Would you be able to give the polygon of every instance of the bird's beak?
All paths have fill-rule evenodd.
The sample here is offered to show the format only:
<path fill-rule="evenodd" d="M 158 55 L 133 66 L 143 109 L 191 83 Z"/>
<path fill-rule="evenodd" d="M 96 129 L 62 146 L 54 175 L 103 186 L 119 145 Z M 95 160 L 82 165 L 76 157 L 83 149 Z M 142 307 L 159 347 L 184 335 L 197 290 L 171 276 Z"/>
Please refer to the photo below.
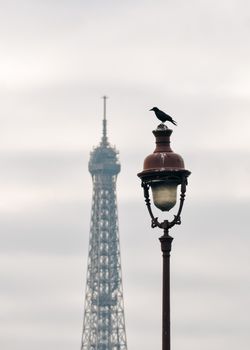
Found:
<path fill-rule="evenodd" d="M 153 108 L 149 110 L 150 111 L 154 110 L 153 109 Z"/>

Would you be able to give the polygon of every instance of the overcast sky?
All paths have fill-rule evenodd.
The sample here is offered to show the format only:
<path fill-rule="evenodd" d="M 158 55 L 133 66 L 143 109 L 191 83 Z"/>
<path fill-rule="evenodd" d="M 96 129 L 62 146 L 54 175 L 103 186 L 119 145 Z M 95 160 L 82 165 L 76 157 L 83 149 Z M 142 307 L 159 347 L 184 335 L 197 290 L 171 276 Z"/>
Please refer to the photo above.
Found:
<path fill-rule="evenodd" d="M 250 165 L 250 43 L 250 2 L 245 0 L 135 1 L 37 0 L 0 0 L 0 164 L 0 222 L 1 226 L 0 287 L 0 348 L 6 350 L 79 350 L 81 338 L 88 246 L 92 183 L 87 167 L 91 148 L 99 142 L 101 135 L 102 105 L 101 95 L 108 94 L 107 108 L 109 141 L 119 149 L 122 168 L 117 180 L 125 308 L 128 349 L 161 349 L 161 256 L 158 238 L 161 233 L 158 229 L 151 230 L 137 173 L 142 170 L 143 159 L 154 150 L 154 139 L 151 131 L 159 124 L 149 109 L 157 105 L 179 122 L 172 135 L 172 148 L 184 157 L 187 169 L 192 170 L 181 225 L 172 229 L 174 238 L 171 262 L 172 341 L 174 350 L 248 350 L 250 341 L 250 315 L 249 223 L 250 193 L 249 179 Z"/>

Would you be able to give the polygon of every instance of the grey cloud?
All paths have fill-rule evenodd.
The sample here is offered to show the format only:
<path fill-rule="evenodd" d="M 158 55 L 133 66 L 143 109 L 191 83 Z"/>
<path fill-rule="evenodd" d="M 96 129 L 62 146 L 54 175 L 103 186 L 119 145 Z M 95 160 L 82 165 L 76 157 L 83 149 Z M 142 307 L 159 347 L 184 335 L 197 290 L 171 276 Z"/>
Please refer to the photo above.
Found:
<path fill-rule="evenodd" d="M 82 253 L 85 245 L 88 245 L 88 234 L 90 218 L 90 209 L 89 205 L 84 205 L 81 201 L 61 203 L 56 201 L 45 206 L 38 206 L 34 209 L 17 213 L 13 216 L 13 213 L 2 213 L 1 218 L 1 225 L 2 229 L 1 237 L 2 243 L 1 247 L 2 251 L 11 252 L 11 251 L 31 253 L 35 251 L 54 254 L 69 254 Z"/>
<path fill-rule="evenodd" d="M 48 186 L 52 186 L 56 184 L 73 186 L 75 181 L 78 181 L 82 178 L 89 174 L 88 173 L 87 166 L 89 155 L 90 154 L 84 151 L 74 152 L 54 152 L 50 151 L 44 152 L 10 152 L 2 153 L 0 157 L 1 166 L 2 170 L 1 175 L 1 183 L 7 185 L 19 184 L 20 187 L 24 185 Z"/>

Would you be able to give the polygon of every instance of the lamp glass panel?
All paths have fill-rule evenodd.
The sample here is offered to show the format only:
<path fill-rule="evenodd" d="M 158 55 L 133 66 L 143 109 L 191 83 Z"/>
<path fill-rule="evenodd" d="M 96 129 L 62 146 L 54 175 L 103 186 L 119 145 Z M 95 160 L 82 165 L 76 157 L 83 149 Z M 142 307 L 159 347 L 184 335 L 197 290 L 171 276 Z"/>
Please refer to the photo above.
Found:
<path fill-rule="evenodd" d="M 168 211 L 174 207 L 176 203 L 177 199 L 177 184 L 172 183 L 172 184 L 161 182 L 157 183 L 155 183 L 151 185 L 153 200 L 156 207 L 163 211 Z"/>

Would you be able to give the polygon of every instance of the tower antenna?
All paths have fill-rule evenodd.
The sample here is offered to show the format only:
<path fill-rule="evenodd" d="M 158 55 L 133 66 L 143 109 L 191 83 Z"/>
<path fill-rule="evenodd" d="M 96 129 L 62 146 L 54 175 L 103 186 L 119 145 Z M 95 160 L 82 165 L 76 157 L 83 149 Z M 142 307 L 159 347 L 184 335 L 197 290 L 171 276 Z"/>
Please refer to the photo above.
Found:
<path fill-rule="evenodd" d="M 102 142 L 101 142 L 103 146 L 107 146 L 108 142 L 107 133 L 107 127 L 106 110 L 106 101 L 108 97 L 105 95 L 101 98 L 103 98 L 103 129 Z"/>

